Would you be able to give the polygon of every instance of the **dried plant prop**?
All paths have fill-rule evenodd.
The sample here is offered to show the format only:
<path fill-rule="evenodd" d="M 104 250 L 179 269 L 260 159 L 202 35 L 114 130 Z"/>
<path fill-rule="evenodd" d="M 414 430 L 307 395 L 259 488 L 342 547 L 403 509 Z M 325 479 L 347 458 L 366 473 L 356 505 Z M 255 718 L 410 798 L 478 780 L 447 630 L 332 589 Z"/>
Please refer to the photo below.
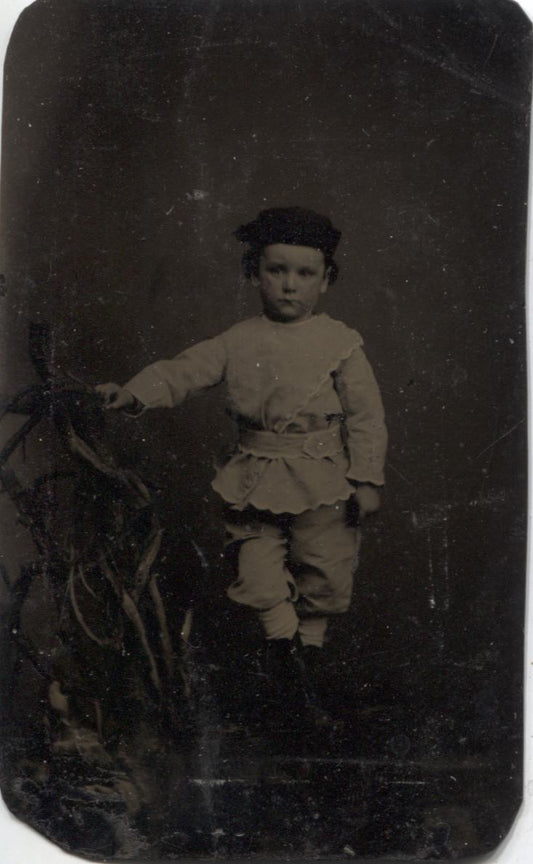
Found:
<path fill-rule="evenodd" d="M 51 362 L 49 328 L 33 325 L 30 332 L 30 355 L 42 381 L 24 389 L 6 403 L 2 413 L 27 417 L 9 438 L 0 453 L 0 479 L 3 492 L 9 496 L 34 543 L 38 558 L 15 579 L 2 573 L 10 595 L 8 630 L 17 651 L 13 663 L 12 690 L 24 658 L 44 680 L 59 686 L 73 704 L 83 695 L 94 705 L 93 722 L 100 737 L 107 741 L 106 721 L 119 728 L 123 708 L 131 725 L 131 703 L 136 703 L 139 715 L 156 716 L 165 724 L 176 724 L 176 694 L 184 696 L 186 675 L 175 657 L 155 568 L 163 536 L 147 487 L 134 472 L 118 466 L 105 437 L 104 415 L 97 394 L 71 375 L 59 373 Z M 23 611 L 31 591 L 36 590 L 45 581 L 54 599 L 57 617 L 54 625 L 57 646 L 47 664 L 22 626 Z M 39 424 L 47 424 L 57 438 L 56 459 L 67 462 L 67 469 L 48 471 L 28 483 L 21 480 L 12 464 Z M 128 710 L 116 695 L 109 697 L 110 690 L 118 690 Z"/>
<path fill-rule="evenodd" d="M 0 575 L 9 598 L 5 625 L 10 673 L 3 710 L 10 741 L 3 754 L 5 780 L 2 790 L 10 809 L 64 848 L 85 854 L 129 856 L 142 850 L 144 839 L 136 821 L 147 808 L 161 819 L 169 800 L 165 791 L 174 763 L 182 758 L 174 749 L 178 741 L 190 745 L 189 679 L 179 636 L 176 655 L 168 626 L 166 608 L 158 585 L 157 564 L 162 555 L 164 535 L 147 486 L 135 472 L 118 465 L 107 441 L 102 404 L 92 389 L 69 374 L 60 373 L 51 362 L 50 336 L 47 327 L 31 327 L 30 355 L 41 379 L 3 403 L 0 419 L 20 417 L 20 426 L 9 435 L 0 452 L 0 491 L 11 501 L 33 544 L 35 558 L 15 575 L 0 566 Z M 21 723 L 21 706 L 30 703 L 31 721 Z M 35 456 L 40 440 L 47 440 L 47 453 Z M 46 638 L 35 623 L 46 614 Z"/>

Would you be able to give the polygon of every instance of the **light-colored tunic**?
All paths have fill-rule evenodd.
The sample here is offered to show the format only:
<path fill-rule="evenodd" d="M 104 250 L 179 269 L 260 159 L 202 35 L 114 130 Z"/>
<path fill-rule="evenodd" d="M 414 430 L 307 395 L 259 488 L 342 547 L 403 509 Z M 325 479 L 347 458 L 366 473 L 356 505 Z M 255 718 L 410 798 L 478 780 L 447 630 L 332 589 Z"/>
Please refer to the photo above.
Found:
<path fill-rule="evenodd" d="M 250 506 L 275 513 L 298 513 L 349 498 L 354 490 L 349 480 L 383 485 L 383 468 L 387 437 L 382 403 L 376 380 L 362 349 L 362 339 L 356 331 L 323 313 L 299 322 L 279 324 L 261 315 L 241 322 L 216 337 L 196 344 L 173 359 L 159 361 L 147 367 L 124 386 L 147 408 L 177 406 L 194 393 L 224 382 L 226 386 L 229 411 L 242 430 L 241 440 L 235 453 L 217 471 L 212 487 L 234 508 L 240 511 Z M 272 433 L 266 443 L 253 430 Z M 340 423 L 342 438 L 337 434 Z"/>

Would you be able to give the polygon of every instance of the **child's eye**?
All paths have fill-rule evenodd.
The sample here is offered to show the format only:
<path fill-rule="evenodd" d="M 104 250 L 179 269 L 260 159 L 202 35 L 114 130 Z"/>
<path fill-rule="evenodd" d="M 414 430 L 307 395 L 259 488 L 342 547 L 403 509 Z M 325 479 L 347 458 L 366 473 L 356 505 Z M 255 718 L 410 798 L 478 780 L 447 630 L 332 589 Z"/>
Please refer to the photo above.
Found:
<path fill-rule="evenodd" d="M 315 275 L 315 271 L 309 268 L 304 268 L 300 271 L 300 275 L 304 276 L 305 277 L 310 277 Z"/>

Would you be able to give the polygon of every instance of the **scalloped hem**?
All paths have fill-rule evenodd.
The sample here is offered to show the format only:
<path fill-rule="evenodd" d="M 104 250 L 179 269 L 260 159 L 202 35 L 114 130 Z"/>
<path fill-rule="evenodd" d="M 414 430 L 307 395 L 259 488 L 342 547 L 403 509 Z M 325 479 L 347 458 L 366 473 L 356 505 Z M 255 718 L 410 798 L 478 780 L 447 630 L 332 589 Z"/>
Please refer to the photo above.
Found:
<path fill-rule="evenodd" d="M 219 496 L 223 500 L 230 505 L 232 509 L 242 512 L 248 507 L 252 507 L 257 510 L 271 513 L 275 515 L 281 515 L 285 514 L 292 515 L 299 515 L 304 512 L 317 510 L 320 506 L 332 506 L 340 501 L 347 501 L 354 493 L 356 489 L 348 488 L 341 495 L 337 495 L 330 499 L 322 499 L 316 502 L 313 506 L 305 505 L 297 509 L 294 507 L 290 509 L 285 508 L 279 509 L 277 507 L 255 500 L 251 500 L 253 496 L 249 499 L 243 502 L 233 501 L 212 484 L 213 489 Z"/>

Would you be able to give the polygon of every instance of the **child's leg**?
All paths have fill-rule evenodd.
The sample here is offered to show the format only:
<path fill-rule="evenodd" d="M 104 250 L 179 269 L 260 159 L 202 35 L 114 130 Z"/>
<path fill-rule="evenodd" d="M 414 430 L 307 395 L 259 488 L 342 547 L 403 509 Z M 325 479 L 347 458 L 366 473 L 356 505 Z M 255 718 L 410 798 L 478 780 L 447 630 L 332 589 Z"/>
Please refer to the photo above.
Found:
<path fill-rule="evenodd" d="M 305 672 L 299 653 L 299 644 L 295 637 L 300 623 L 294 607 L 297 591 L 294 579 L 286 564 L 288 520 L 250 510 L 231 517 L 227 525 L 227 552 L 235 555 L 238 569 L 238 576 L 231 584 L 227 592 L 230 599 L 256 610 L 264 630 L 267 641 L 263 667 L 276 689 L 282 713 L 276 715 L 276 724 L 283 722 L 296 726 L 301 731 L 326 727 L 332 724 L 331 718 L 317 703 L 305 677 Z"/>
<path fill-rule="evenodd" d="M 303 643 L 320 647 L 323 643 L 327 625 L 327 616 L 346 612 L 350 604 L 361 534 L 347 518 L 347 503 L 341 501 L 334 505 L 324 505 L 312 511 L 307 511 L 294 517 L 291 528 L 289 567 L 295 578 L 299 593 L 298 610 L 301 616 L 300 635 Z"/>
<path fill-rule="evenodd" d="M 315 616 L 302 617 L 299 621 L 298 631 L 301 643 L 304 647 L 309 646 L 313 646 L 317 648 L 322 648 L 324 643 L 328 621 L 327 617 L 315 615 Z"/>
<path fill-rule="evenodd" d="M 262 514 L 257 511 L 249 510 L 242 513 L 231 513 L 226 524 L 226 550 L 229 557 L 234 553 L 236 560 L 237 577 L 230 585 L 227 593 L 231 600 L 256 610 L 267 639 L 293 639 L 298 627 L 298 621 L 293 602 L 297 592 L 294 580 L 286 565 L 287 540 L 279 520 L 269 514 Z"/>

